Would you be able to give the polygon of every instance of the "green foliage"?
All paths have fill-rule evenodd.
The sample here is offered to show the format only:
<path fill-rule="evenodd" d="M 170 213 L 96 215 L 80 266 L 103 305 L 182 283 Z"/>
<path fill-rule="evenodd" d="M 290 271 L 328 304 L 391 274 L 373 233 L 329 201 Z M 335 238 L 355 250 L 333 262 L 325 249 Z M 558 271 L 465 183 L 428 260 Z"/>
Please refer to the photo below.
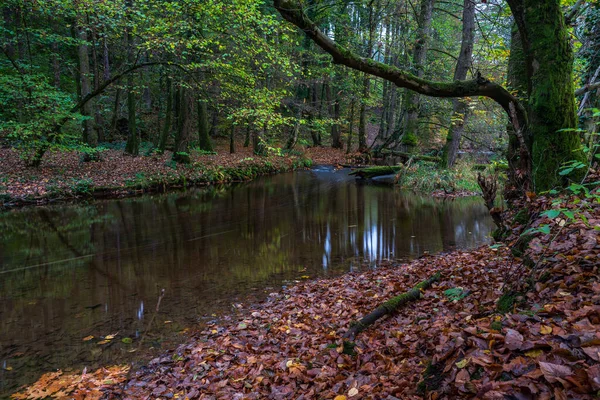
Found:
<path fill-rule="evenodd" d="M 468 296 L 469 293 L 462 288 L 461 287 L 457 287 L 455 288 L 451 288 L 444 291 L 444 295 L 450 300 L 454 302 L 456 302 L 463 299 Z"/>
<path fill-rule="evenodd" d="M 77 147 L 81 151 L 80 162 L 96 162 L 101 161 L 102 157 L 102 153 L 107 149 L 100 147 L 91 147 L 87 145 L 83 144 Z"/>
<path fill-rule="evenodd" d="M 418 144 L 418 140 L 417 136 L 413 133 L 407 133 L 402 139 L 402 143 L 408 146 L 415 146 Z"/>
<path fill-rule="evenodd" d="M 495 330 L 497 331 L 501 331 L 503 326 L 501 321 L 499 320 L 495 320 L 490 324 L 490 328 Z"/>
<path fill-rule="evenodd" d="M 86 179 L 73 180 L 70 185 L 70 189 L 73 194 L 80 196 L 90 196 L 93 192 L 94 185 L 92 180 L 88 178 L 84 178 Z"/>
<path fill-rule="evenodd" d="M 77 122 L 83 119 L 79 114 L 73 114 L 69 111 L 73 104 L 70 96 L 48 84 L 44 76 L 36 73 L 28 74 L 22 74 L 0 69 L 0 135 L 5 135 L 27 165 L 38 165 L 45 151 L 54 148 L 60 148 L 77 140 L 77 136 L 71 131 L 67 129 L 56 129 L 63 119 L 68 118 Z"/>
<path fill-rule="evenodd" d="M 518 293 L 510 291 L 502 294 L 502 295 L 497 301 L 496 307 L 499 312 L 503 314 L 508 313 L 512 311 L 515 304 L 516 304 L 516 300 L 518 296 Z"/>

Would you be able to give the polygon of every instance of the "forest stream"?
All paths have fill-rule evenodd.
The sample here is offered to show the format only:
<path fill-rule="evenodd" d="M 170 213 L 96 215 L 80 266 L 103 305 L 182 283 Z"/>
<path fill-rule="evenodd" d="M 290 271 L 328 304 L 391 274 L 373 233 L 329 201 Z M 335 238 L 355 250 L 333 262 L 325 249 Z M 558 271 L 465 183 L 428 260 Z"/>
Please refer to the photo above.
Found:
<path fill-rule="evenodd" d="M 63 205 L 18 209 L 0 215 L 0 398 L 14 392 L 18 386 L 36 381 L 42 373 L 58 369 L 75 370 L 148 359 L 149 355 L 184 341 L 189 328 L 220 316 L 243 311 L 243 305 L 263 299 L 270 293 L 297 281 L 375 267 L 381 259 L 412 259 L 424 254 L 478 246 L 487 242 L 493 224 L 480 198 L 434 199 L 400 191 L 389 186 L 366 184 L 348 176 L 349 170 L 317 167 L 312 170 L 270 176 L 248 183 L 222 188 L 214 187 L 128 199 L 92 202 L 86 205 Z M 162 289 L 166 289 L 157 314 L 155 310 Z"/>

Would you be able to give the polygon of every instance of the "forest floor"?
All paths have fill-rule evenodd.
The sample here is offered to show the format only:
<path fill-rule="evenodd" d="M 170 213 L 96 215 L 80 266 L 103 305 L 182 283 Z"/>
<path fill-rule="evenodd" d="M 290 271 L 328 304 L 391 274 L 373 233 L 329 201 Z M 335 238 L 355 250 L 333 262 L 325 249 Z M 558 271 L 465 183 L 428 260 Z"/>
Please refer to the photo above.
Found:
<path fill-rule="evenodd" d="M 503 244 L 421 258 L 412 262 L 339 277 L 304 282 L 271 295 L 265 302 L 239 310 L 236 314 L 211 323 L 191 341 L 151 361 L 146 367 L 131 372 L 127 366 L 108 367 L 91 373 L 68 375 L 57 372 L 47 374 L 15 398 L 41 398 L 48 396 L 82 399 L 100 398 L 221 399 L 426 399 L 470 398 L 493 399 L 594 399 L 600 389 L 600 195 L 597 188 L 591 199 L 564 196 L 558 198 L 530 197 L 506 216 L 506 223 L 511 225 L 510 235 Z M 354 322 L 373 310 L 385 300 L 407 291 L 436 273 L 442 274 L 438 282 L 421 293 L 421 298 L 381 320 L 344 345 L 344 335 Z"/>
<path fill-rule="evenodd" d="M 250 180 L 257 176 L 287 171 L 316 164 L 346 164 L 347 156 L 343 151 L 329 148 L 310 148 L 292 155 L 258 157 L 253 154 L 251 148 L 239 147 L 233 155 L 229 153 L 228 144 L 218 143 L 215 154 L 201 154 L 192 150 L 190 164 L 176 164 L 171 161 L 171 152 L 134 157 L 125 154 L 120 150 L 108 149 L 101 152 L 100 160 L 85 162 L 81 161 L 81 154 L 75 151 L 48 152 L 39 168 L 27 168 L 15 150 L 0 147 L 0 204 L 11 205 L 42 204 L 51 201 L 91 197 L 115 197 L 139 194 L 148 191 L 165 190 L 169 188 L 232 182 Z"/>

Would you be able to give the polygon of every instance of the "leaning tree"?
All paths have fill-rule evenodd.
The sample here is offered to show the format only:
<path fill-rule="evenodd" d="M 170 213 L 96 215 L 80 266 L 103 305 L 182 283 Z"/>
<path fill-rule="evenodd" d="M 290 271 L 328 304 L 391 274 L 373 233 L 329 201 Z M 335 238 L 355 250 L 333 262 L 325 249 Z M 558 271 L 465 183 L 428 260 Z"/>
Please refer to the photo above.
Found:
<path fill-rule="evenodd" d="M 575 159 L 584 160 L 580 149 L 580 138 L 574 130 L 577 123 L 573 79 L 573 54 L 566 21 L 570 16 L 564 17 L 559 0 L 507 0 L 519 33 L 524 58 L 527 89 L 525 98 L 517 98 L 502 86 L 479 75 L 474 79 L 449 82 L 433 81 L 421 78 L 399 68 L 360 56 L 340 45 L 321 31 L 317 25 L 307 16 L 298 0 L 273 0 L 274 6 L 284 18 L 298 27 L 321 48 L 332 56 L 334 62 L 387 80 L 402 88 L 406 88 L 427 96 L 440 97 L 460 97 L 483 96 L 493 99 L 506 111 L 513 126 L 512 132 L 520 146 L 519 170 L 514 176 L 520 176 L 525 190 L 543 191 L 565 183 L 558 172 L 564 162 Z"/>

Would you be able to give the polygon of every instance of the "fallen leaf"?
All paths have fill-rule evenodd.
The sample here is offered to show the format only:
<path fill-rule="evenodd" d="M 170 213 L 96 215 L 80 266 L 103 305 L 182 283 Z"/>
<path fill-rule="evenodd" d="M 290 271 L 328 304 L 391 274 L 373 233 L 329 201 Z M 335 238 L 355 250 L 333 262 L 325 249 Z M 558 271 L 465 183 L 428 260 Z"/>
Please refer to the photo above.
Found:
<path fill-rule="evenodd" d="M 356 396 L 359 392 L 360 391 L 356 388 L 351 388 L 348 392 L 348 396 L 351 397 L 352 397 Z"/>
<path fill-rule="evenodd" d="M 523 344 L 523 337 L 518 331 L 508 328 L 505 337 L 505 343 L 506 347 L 510 350 L 516 350 L 520 349 Z"/>
<path fill-rule="evenodd" d="M 525 352 L 525 355 L 532 358 L 536 358 L 545 353 L 540 349 L 535 349 L 533 350 L 532 350 Z"/>
<path fill-rule="evenodd" d="M 594 347 L 583 347 L 582 350 L 591 358 L 596 361 L 600 361 L 600 347 L 596 346 L 592 346 Z"/>
<path fill-rule="evenodd" d="M 95 336 L 92 335 L 88 336 L 82 339 L 84 341 L 88 341 L 93 339 L 94 337 Z"/>
<path fill-rule="evenodd" d="M 551 334 L 553 329 L 552 328 L 551 326 L 543 325 L 541 325 L 540 328 L 540 333 L 546 335 Z"/>
<path fill-rule="evenodd" d="M 548 382 L 553 383 L 572 375 L 572 371 L 570 367 L 562 365 L 544 362 L 539 362 L 540 368 L 544 376 Z"/>

